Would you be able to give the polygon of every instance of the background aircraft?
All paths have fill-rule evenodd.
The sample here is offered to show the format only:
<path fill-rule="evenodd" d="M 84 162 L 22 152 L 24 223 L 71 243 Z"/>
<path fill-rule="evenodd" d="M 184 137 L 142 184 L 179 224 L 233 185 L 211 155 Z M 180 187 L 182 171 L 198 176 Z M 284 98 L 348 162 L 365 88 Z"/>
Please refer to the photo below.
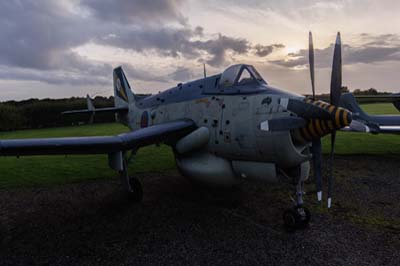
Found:
<path fill-rule="evenodd" d="M 285 211 L 283 216 L 285 224 L 293 229 L 306 226 L 310 219 L 310 213 L 303 203 L 303 183 L 309 177 L 310 161 L 313 157 L 318 199 L 322 201 L 321 148 L 321 137 L 331 134 L 331 147 L 330 174 L 328 178 L 328 207 L 331 206 L 333 187 L 333 161 L 336 130 L 349 126 L 352 120 L 352 113 L 339 106 L 341 94 L 341 41 L 338 33 L 335 46 L 332 70 L 330 104 L 287 92 L 270 86 L 251 65 L 240 64 L 229 67 L 221 74 L 181 84 L 158 94 L 146 97 L 139 97 L 133 93 L 121 67 L 116 68 L 113 73 L 115 106 L 110 108 L 95 109 L 88 99 L 88 109 L 68 112 L 71 113 L 116 112 L 119 121 L 131 128 L 131 132 L 114 136 L 40 139 L 17 139 L 0 141 L 0 155 L 7 156 L 40 155 L 45 154 L 88 154 L 107 153 L 110 167 L 118 171 L 123 184 L 131 198 L 136 201 L 142 198 L 142 187 L 137 179 L 129 177 L 127 170 L 129 150 L 133 154 L 142 146 L 161 142 L 171 146 L 174 152 L 178 169 L 187 177 L 195 181 L 215 185 L 229 186 L 238 184 L 247 179 L 254 179 L 271 182 L 286 181 L 295 186 L 294 207 Z M 310 52 L 310 67 L 314 96 L 315 98 L 313 52 Z"/>
<path fill-rule="evenodd" d="M 342 130 L 357 131 L 368 132 L 376 134 L 381 133 L 400 134 L 400 115 L 370 115 L 363 111 L 357 102 L 353 94 L 349 93 L 346 93 L 341 96 L 340 106 L 341 106 L 351 111 L 353 115 L 353 119 L 352 124 L 348 127 L 347 127 Z M 399 102 L 392 102 L 396 108 L 400 107 Z M 390 99 L 397 99 L 397 96 L 384 96 L 386 97 L 390 97 Z"/>

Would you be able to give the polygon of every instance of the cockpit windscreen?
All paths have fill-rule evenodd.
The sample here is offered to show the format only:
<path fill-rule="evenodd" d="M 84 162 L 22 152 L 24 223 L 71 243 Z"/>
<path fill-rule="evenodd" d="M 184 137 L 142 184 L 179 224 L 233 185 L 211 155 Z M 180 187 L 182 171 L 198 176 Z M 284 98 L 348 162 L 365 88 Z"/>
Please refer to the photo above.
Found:
<path fill-rule="evenodd" d="M 220 86 L 226 87 L 238 85 L 238 86 L 251 84 L 252 83 L 257 83 L 263 82 L 261 83 L 266 83 L 264 80 L 254 67 L 250 65 L 246 65 L 240 64 L 238 65 L 234 65 L 226 69 L 222 74 L 220 81 Z"/>

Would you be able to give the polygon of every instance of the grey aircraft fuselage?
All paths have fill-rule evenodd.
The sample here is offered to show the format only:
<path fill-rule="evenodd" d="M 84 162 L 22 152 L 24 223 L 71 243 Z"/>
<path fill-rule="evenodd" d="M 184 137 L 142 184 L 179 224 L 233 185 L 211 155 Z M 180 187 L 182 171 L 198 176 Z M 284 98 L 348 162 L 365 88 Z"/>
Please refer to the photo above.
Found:
<path fill-rule="evenodd" d="M 301 99 L 305 97 L 271 87 L 260 77 L 245 80 L 241 84 L 238 80 L 226 81 L 226 86 L 221 80 L 226 78 L 225 73 L 216 75 L 183 84 L 148 97 L 129 102 L 129 111 L 118 119 L 133 130 L 170 121 L 182 119 L 192 119 L 198 127 L 203 129 L 202 133 L 190 135 L 186 138 L 192 138 L 185 142 L 197 146 L 201 148 L 194 151 L 174 148 L 177 166 L 185 176 L 204 183 L 223 185 L 230 185 L 238 183 L 242 179 L 260 179 L 268 181 L 277 181 L 277 169 L 289 169 L 297 166 L 301 166 L 301 175 L 303 179 L 308 178 L 310 155 L 308 149 L 309 143 L 295 144 L 290 131 L 280 131 L 270 132 L 261 130 L 260 125 L 263 121 L 273 118 L 287 117 L 291 114 L 281 105 L 281 98 L 294 98 Z M 236 74 L 246 68 L 254 68 L 246 65 L 236 65 Z M 182 141 L 176 145 L 181 146 L 186 144 Z"/>

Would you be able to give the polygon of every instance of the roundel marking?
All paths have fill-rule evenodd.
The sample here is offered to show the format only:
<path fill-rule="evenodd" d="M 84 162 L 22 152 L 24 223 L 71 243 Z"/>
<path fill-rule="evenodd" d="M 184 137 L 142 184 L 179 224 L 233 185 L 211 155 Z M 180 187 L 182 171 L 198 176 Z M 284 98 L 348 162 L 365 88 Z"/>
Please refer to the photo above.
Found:
<path fill-rule="evenodd" d="M 141 128 L 143 128 L 148 127 L 149 119 L 149 115 L 147 111 L 144 111 L 141 116 L 141 124 L 140 122 Z"/>

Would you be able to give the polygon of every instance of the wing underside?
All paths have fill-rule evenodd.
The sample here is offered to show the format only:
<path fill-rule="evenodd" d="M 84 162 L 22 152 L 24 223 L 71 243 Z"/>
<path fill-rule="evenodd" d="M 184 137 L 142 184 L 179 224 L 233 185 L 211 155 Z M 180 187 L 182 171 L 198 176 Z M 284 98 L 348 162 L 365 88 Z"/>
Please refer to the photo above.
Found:
<path fill-rule="evenodd" d="M 400 134 L 400 126 L 380 126 L 380 133 L 399 134 Z"/>
<path fill-rule="evenodd" d="M 74 138 L 48 138 L 24 139 L 0 140 L 0 156 L 46 155 L 50 154 L 54 155 L 57 154 L 61 155 L 66 154 L 94 154 L 111 153 L 136 149 L 140 147 L 156 143 L 175 141 L 189 133 L 195 129 L 195 123 L 191 120 L 179 120 L 171 122 L 156 125 L 130 132 L 114 136 L 72 137 Z"/>

